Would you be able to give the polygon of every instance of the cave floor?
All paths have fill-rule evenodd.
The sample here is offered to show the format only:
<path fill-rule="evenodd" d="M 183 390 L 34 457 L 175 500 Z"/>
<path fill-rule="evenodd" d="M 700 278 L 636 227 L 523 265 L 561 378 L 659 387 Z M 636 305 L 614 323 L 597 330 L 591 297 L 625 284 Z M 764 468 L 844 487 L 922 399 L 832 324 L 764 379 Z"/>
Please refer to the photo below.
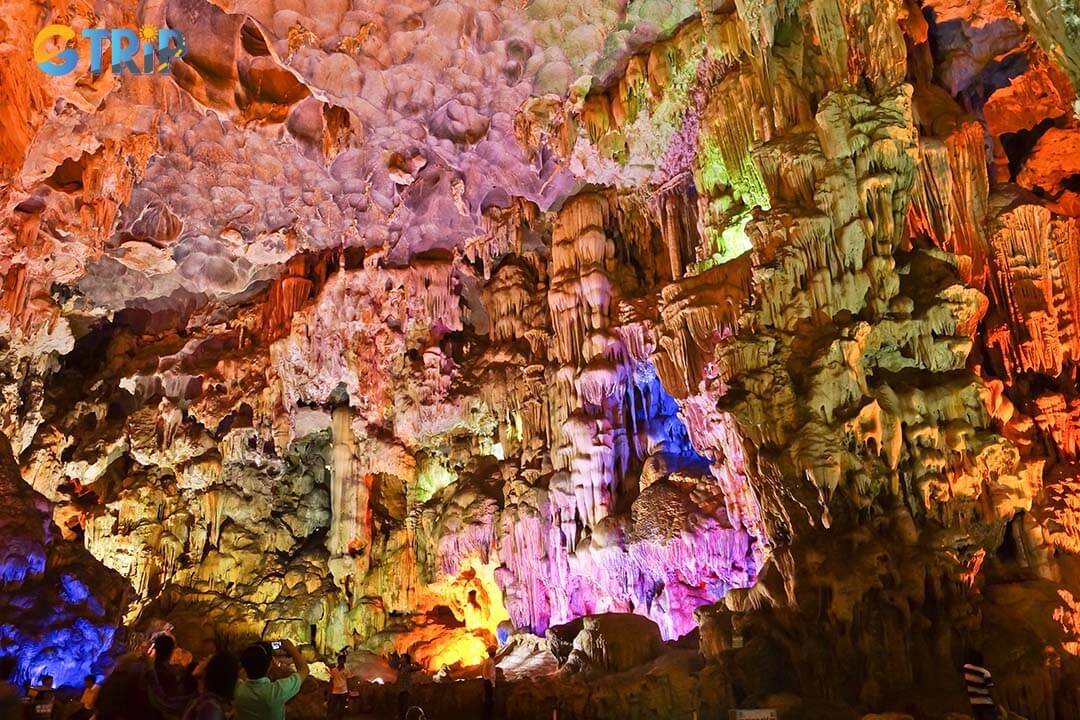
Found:
<path fill-rule="evenodd" d="M 467 712 L 460 714 L 452 712 L 448 714 L 433 714 L 429 713 L 427 716 L 428 720 L 478 720 L 483 717 L 482 710 L 478 709 L 474 712 Z M 345 720 L 396 720 L 397 716 L 394 712 L 381 714 L 375 713 L 356 713 L 348 712 L 344 715 Z"/>
<path fill-rule="evenodd" d="M 446 715 L 442 714 L 435 715 L 429 714 L 427 716 L 428 720 L 477 720 L 482 717 L 482 712 L 478 709 L 476 712 L 459 715 L 453 714 Z M 385 714 L 357 713 L 346 713 L 345 720 L 395 720 L 397 716 L 393 713 Z"/>
<path fill-rule="evenodd" d="M 382 713 L 356 712 L 347 712 L 344 716 L 344 720 L 396 720 L 397 716 L 395 712 Z M 482 717 L 482 711 L 479 709 L 473 713 L 467 713 L 462 715 L 452 714 L 441 714 L 434 715 L 429 713 L 427 716 L 428 720 L 477 720 Z"/>

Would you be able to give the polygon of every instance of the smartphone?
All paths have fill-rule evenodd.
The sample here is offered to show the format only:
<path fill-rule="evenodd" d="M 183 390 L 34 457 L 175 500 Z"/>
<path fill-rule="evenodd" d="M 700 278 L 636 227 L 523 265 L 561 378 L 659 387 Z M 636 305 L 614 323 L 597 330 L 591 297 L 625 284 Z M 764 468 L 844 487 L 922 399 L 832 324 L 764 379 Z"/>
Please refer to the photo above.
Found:
<path fill-rule="evenodd" d="M 282 648 L 282 640 L 273 640 L 270 644 L 272 650 L 276 651 Z"/>

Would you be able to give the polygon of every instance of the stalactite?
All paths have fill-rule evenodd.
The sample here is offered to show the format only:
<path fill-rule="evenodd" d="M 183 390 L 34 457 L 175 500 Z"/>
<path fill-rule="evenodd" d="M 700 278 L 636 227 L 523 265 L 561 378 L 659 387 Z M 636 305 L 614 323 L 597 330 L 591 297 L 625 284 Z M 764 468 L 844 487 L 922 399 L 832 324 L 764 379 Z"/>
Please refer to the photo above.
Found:
<path fill-rule="evenodd" d="M 1072 329 L 1080 304 L 1075 281 L 1078 236 L 1076 222 L 1071 219 L 1053 217 L 1044 207 L 1011 201 L 1009 197 L 997 197 L 994 206 L 996 211 L 992 220 L 990 240 L 995 264 L 1000 268 L 991 285 L 1004 314 L 1004 327 L 992 330 L 990 344 L 998 349 L 1006 373 L 1036 371 L 1055 376 L 1060 374 L 1066 362 L 1078 356 L 1080 339 Z"/>
<path fill-rule="evenodd" d="M 449 0 L 396 7 L 247 3 L 223 10 L 203 1 L 62 7 L 56 22 L 188 29 L 191 50 L 163 75 L 88 74 L 85 65 L 40 84 L 29 47 L 0 47 L 0 196 L 9 216 L 0 226 L 0 431 L 15 447 L 0 456 L 1 527 L 10 546 L 0 562 L 0 605 L 19 617 L 0 631 L 0 654 L 16 646 L 25 672 L 43 669 L 45 618 L 53 607 L 73 632 L 80 673 L 108 646 L 121 615 L 133 638 L 169 623 L 186 644 L 215 629 L 241 645 L 257 637 L 289 637 L 308 652 L 408 650 L 431 670 L 463 675 L 493 647 L 564 673 L 498 683 L 510 709 L 538 716 L 718 717 L 750 698 L 794 715 L 884 713 L 911 697 L 913 716 L 940 715 L 964 705 L 959 683 L 946 672 L 971 645 L 982 645 L 1013 711 L 1047 720 L 1073 716 L 1080 639 L 1074 555 L 1079 551 L 1078 227 L 1073 9 L 1040 1 L 762 0 L 501 5 Z M 118 581 L 112 623 L 54 563 Z M 16 0 L 3 20 L 15 36 L 32 37 L 42 19 Z M 456 683 L 437 686 L 436 703 L 472 691 Z"/>
<path fill-rule="evenodd" d="M 621 433 L 621 400 L 625 381 L 620 369 L 624 362 L 621 344 L 610 332 L 613 319 L 612 290 L 608 274 L 614 247 L 603 231 L 605 206 L 601 197 L 580 196 L 562 209 L 554 225 L 551 268 L 551 285 L 548 298 L 554 332 L 554 357 L 564 363 L 558 373 L 565 389 L 573 388 L 572 398 L 565 395 L 553 417 L 561 423 L 556 432 L 553 454 L 567 458 L 566 464 L 555 464 L 569 470 L 578 515 L 586 527 L 591 527 L 610 512 L 621 477 L 616 474 L 616 467 L 624 465 L 614 457 L 625 452 L 624 437 Z"/>

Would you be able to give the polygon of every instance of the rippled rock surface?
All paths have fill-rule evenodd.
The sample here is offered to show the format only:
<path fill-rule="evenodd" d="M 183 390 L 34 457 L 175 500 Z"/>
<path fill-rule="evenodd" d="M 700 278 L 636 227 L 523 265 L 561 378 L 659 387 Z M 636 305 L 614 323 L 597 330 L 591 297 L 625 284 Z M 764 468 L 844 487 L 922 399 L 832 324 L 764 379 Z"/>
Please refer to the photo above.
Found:
<path fill-rule="evenodd" d="M 900 711 L 933 718 L 966 708 L 957 668 L 968 648 L 982 648 L 1010 710 L 1048 720 L 1078 716 L 1080 553 L 1080 185 L 1076 14 L 1068 3 L 982 0 L 657 0 L 503 3 L 481 0 L 339 2 L 170 0 L 53 6 L 0 2 L 0 428 L 3 438 L 0 654 L 16 654 L 24 677 L 51 669 L 67 685 L 108 664 L 129 638 L 168 623 L 186 648 L 212 633 L 229 643 L 286 636 L 315 656 L 353 647 L 364 680 L 392 673 L 373 654 L 405 651 L 452 683 L 498 646 L 513 717 L 667 717 L 766 705 L 805 718 Z M 180 30 L 188 48 L 165 75 L 90 73 L 85 48 L 73 73 L 50 77 L 33 63 L 32 37 L 48 24 Z M 467 682 L 422 691 L 462 713 L 479 699 L 479 688 Z M 57 668 L 57 646 L 78 648 Z"/>

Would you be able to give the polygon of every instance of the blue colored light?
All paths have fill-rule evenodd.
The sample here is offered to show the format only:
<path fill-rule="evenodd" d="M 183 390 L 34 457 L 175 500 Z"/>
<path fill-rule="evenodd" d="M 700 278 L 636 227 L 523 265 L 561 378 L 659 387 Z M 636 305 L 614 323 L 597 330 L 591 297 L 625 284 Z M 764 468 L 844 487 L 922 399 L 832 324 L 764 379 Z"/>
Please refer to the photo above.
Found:
<path fill-rule="evenodd" d="M 42 594 L 24 586 L 25 591 L 10 598 L 6 606 L 15 614 L 0 626 L 0 656 L 12 656 L 18 661 L 14 680 L 18 683 L 40 683 L 44 675 L 52 675 L 55 687 L 80 687 L 87 674 L 100 674 L 109 664 L 116 627 L 105 624 L 105 612 L 101 605 L 90 593 L 86 585 L 72 574 L 64 573 L 57 578 L 46 576 L 40 580 L 50 590 Z"/>
<path fill-rule="evenodd" d="M 79 604 L 86 600 L 89 596 L 89 592 L 84 584 L 76 578 L 70 574 L 66 574 L 61 577 L 61 596 L 67 603 L 74 604 Z"/>
<path fill-rule="evenodd" d="M 670 458 L 676 458 L 685 466 L 690 466 L 706 471 L 711 461 L 694 450 L 686 427 L 679 415 L 679 405 L 663 386 L 651 361 L 638 364 L 632 378 L 634 398 L 632 405 L 633 423 L 640 437 L 643 432 L 648 444 Z"/>
<path fill-rule="evenodd" d="M 14 655 L 18 662 L 16 682 L 39 683 L 44 675 L 52 675 L 55 687 L 77 687 L 81 685 L 85 676 L 97 670 L 100 658 L 111 649 L 116 628 L 105 626 L 98 626 L 83 618 L 77 618 L 69 625 L 51 628 L 38 637 L 27 635 L 12 625 L 0 625 L 0 655 Z"/>

